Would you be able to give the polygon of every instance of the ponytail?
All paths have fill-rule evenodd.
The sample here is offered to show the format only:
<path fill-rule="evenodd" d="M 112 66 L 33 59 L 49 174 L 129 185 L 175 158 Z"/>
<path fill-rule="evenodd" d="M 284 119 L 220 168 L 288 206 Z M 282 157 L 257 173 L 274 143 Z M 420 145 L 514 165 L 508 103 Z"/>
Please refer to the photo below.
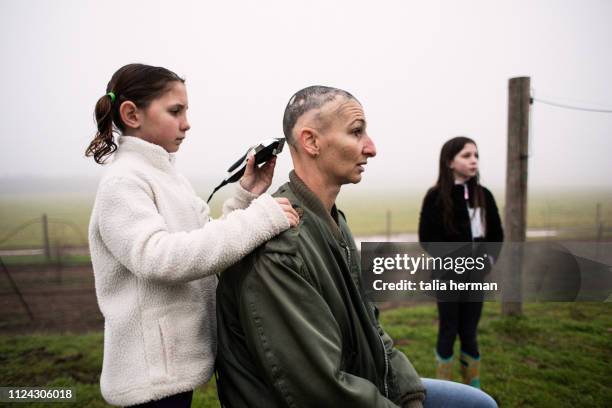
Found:
<path fill-rule="evenodd" d="M 117 145 L 114 140 L 114 133 L 120 134 L 125 131 L 125 125 L 122 121 L 119 112 L 119 108 L 124 101 L 132 101 L 139 109 L 146 109 L 152 101 L 162 95 L 176 82 L 185 83 L 183 79 L 173 72 L 163 67 L 156 67 L 143 64 L 128 64 L 116 71 L 107 85 L 107 94 L 103 96 L 97 101 L 94 111 L 94 117 L 97 127 L 95 137 L 90 143 L 85 153 L 86 157 L 93 157 L 97 164 L 103 164 L 110 155 L 117 150 Z"/>
<path fill-rule="evenodd" d="M 97 126 L 97 131 L 95 137 L 88 147 L 85 153 L 86 157 L 93 157 L 97 164 L 104 164 L 106 160 L 117 148 L 117 146 L 113 139 L 112 99 L 115 97 L 108 94 L 101 97 L 97 102 L 95 107 L 94 116 Z"/>

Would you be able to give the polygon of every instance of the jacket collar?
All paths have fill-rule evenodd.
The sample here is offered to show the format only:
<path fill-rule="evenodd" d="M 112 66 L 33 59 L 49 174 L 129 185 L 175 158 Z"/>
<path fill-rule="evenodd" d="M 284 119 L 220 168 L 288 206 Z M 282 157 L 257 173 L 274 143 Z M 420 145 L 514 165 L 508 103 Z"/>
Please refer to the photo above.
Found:
<path fill-rule="evenodd" d="M 168 153 L 163 147 L 146 141 L 137 137 L 124 135 L 118 138 L 118 146 L 116 154 L 116 157 L 139 155 L 149 163 L 158 168 L 165 171 L 174 170 L 175 157 L 175 153 Z"/>
<path fill-rule="evenodd" d="M 297 174 L 292 170 L 289 175 L 289 184 L 291 189 L 297 197 L 299 201 L 303 203 L 305 207 L 323 220 L 328 226 L 336 239 L 342 239 L 342 235 L 339 226 L 338 212 L 335 203 L 331 209 L 331 213 L 327 212 L 323 204 L 320 200 L 309 188 Z"/>

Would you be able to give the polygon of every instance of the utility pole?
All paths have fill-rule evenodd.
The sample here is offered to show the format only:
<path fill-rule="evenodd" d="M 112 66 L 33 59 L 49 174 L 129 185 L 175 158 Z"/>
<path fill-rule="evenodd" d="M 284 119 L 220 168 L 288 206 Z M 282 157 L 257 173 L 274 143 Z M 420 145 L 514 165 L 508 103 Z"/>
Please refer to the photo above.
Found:
<path fill-rule="evenodd" d="M 504 276 L 502 302 L 502 314 L 507 316 L 522 315 L 522 282 L 523 260 L 523 245 L 526 239 L 527 201 L 528 153 L 530 95 L 530 77 L 518 77 L 509 79 L 507 168 L 506 177 L 506 200 L 504 220 L 506 242 L 510 243 L 508 247 L 508 258 L 504 270 Z"/>

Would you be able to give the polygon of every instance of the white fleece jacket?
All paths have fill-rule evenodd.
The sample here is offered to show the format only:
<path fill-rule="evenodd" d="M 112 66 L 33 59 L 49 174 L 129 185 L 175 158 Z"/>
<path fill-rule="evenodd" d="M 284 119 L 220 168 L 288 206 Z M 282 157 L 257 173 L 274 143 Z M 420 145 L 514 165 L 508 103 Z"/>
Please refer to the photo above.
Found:
<path fill-rule="evenodd" d="M 193 389 L 209 380 L 213 371 L 216 349 L 215 295 L 217 278 L 214 273 L 222 271 L 263 243 L 290 226 L 280 206 L 269 194 L 255 196 L 239 187 L 236 197 L 224 202 L 222 220 L 210 220 L 208 205 L 196 195 L 191 185 L 174 167 L 174 155 L 168 153 L 161 147 L 134 137 L 123 136 L 119 138 L 118 148 L 99 185 L 89 227 L 89 240 L 98 303 L 105 320 L 103 365 L 100 383 L 101 393 L 108 403 L 122 406 L 142 403 Z"/>

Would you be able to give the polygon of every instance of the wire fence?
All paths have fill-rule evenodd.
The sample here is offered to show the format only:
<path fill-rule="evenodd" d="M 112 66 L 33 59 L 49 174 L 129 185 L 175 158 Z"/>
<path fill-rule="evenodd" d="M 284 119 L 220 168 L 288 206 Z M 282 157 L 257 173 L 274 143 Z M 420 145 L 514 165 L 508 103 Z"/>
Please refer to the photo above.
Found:
<path fill-rule="evenodd" d="M 3 277 L 0 281 L 0 331 L 68 328 L 72 330 L 101 328 L 103 320 L 96 303 L 94 280 L 89 255 L 86 231 L 70 219 L 50 218 L 44 213 L 41 217 L 30 219 L 18 225 L 0 237 L 0 267 Z M 612 240 L 612 203 L 596 203 L 594 210 L 578 211 L 562 208 L 555 208 L 549 204 L 533 210 L 528 220 L 527 239 L 536 240 L 577 239 L 599 242 Z M 357 243 L 368 241 L 419 241 L 416 232 L 404 231 L 393 224 L 396 218 L 406 219 L 405 213 L 398 217 L 388 209 L 383 216 L 384 222 L 379 228 L 380 234 L 356 237 Z M 564 102 L 548 98 L 535 97 L 535 91 L 532 87 L 530 102 L 543 104 L 563 109 L 608 114 L 612 113 L 612 109 Z M 34 228 L 40 231 L 39 245 L 17 245 L 11 241 L 25 230 Z"/>

